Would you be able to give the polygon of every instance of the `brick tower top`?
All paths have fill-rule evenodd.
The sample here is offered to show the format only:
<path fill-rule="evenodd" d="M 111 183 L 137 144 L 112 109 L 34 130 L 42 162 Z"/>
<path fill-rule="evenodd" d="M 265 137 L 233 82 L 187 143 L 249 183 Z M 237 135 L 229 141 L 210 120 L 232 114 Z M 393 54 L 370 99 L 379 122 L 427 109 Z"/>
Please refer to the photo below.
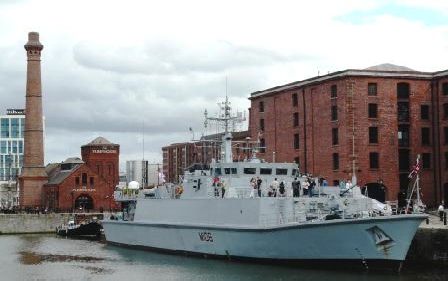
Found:
<path fill-rule="evenodd" d="M 109 184 L 114 187 L 118 184 L 119 174 L 119 155 L 120 145 L 112 143 L 106 139 L 102 137 L 98 137 L 89 143 L 82 146 L 81 151 L 82 159 L 86 164 L 88 166 L 99 175 L 103 177 Z"/>
<path fill-rule="evenodd" d="M 41 52 L 44 46 L 40 43 L 39 38 L 39 33 L 37 32 L 29 32 L 28 37 L 28 41 L 24 46 L 24 47 L 27 52 L 28 60 L 40 60 L 40 58 Z"/>

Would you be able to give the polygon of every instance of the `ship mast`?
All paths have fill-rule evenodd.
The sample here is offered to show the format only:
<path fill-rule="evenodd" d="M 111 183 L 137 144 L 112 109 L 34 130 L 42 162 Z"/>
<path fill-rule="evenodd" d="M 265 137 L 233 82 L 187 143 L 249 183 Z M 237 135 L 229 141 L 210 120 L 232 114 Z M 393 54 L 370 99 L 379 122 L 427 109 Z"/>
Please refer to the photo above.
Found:
<path fill-rule="evenodd" d="M 208 121 L 214 121 L 218 123 L 218 124 L 222 124 L 224 128 L 224 132 L 222 137 L 221 152 L 221 163 L 233 163 L 232 146 L 232 135 L 229 128 L 231 122 L 237 122 L 239 118 L 236 116 L 231 116 L 231 111 L 230 102 L 226 93 L 226 98 L 224 102 L 218 103 L 221 109 L 224 113 L 219 115 L 218 117 L 209 117 L 205 113 L 205 124 Z"/>

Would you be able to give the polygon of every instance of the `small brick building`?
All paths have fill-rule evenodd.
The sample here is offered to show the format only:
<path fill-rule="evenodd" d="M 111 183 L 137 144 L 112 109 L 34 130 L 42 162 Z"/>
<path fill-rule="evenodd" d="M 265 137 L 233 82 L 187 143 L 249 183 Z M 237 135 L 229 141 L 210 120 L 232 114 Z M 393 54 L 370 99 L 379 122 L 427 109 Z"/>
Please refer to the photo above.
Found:
<path fill-rule="evenodd" d="M 113 193 L 119 181 L 119 145 L 110 142 L 104 138 L 100 137 L 81 147 L 82 160 L 78 158 L 69 158 L 62 163 L 50 164 L 45 168 L 49 177 L 48 183 L 44 185 L 43 199 L 45 207 L 51 210 L 55 210 L 66 211 L 74 209 L 95 210 L 104 210 L 115 209 L 117 206 L 113 199 Z"/>
<path fill-rule="evenodd" d="M 337 184 L 339 180 L 347 180 L 352 177 L 353 163 L 357 172 L 358 183 L 368 186 L 369 194 L 383 201 L 399 199 L 407 189 L 409 184 L 408 174 L 418 154 L 422 156 L 421 184 L 424 202 L 430 205 L 438 204 L 442 200 L 448 201 L 448 70 L 432 73 L 415 71 L 405 67 L 386 64 L 360 70 L 344 70 L 252 93 L 250 97 L 251 103 L 249 129 L 251 137 L 261 135 L 261 146 L 267 147 L 260 157 L 270 161 L 299 163 L 301 171 L 326 178 L 330 184 Z"/>

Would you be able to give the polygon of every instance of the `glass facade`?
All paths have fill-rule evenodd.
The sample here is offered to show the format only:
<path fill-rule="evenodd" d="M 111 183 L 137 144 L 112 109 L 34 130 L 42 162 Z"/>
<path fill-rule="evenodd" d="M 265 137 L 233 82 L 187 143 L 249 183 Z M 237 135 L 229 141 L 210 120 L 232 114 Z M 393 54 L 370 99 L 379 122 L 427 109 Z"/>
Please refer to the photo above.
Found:
<path fill-rule="evenodd" d="M 15 181 L 18 175 L 20 174 L 23 163 L 24 143 L 24 135 L 25 115 L 4 115 L 0 117 L 0 181 L 8 181 L 10 180 Z"/>

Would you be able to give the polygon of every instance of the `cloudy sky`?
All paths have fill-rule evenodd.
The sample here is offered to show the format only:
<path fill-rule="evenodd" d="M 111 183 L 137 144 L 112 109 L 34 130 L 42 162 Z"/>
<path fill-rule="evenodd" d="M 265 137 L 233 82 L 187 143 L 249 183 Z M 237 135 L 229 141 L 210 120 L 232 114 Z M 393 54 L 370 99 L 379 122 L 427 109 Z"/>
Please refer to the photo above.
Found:
<path fill-rule="evenodd" d="M 225 96 L 226 88 L 235 109 L 246 111 L 249 106 L 248 98 L 251 92 L 348 68 L 360 69 L 387 62 L 423 71 L 448 70 L 448 0 L 354 1 L 297 1 L 244 1 L 238 0 L 214 1 L 84 0 L 71 1 L 55 0 L 0 0 L 0 113 L 4 114 L 7 108 L 23 108 L 25 100 L 26 54 L 23 48 L 29 31 L 38 31 L 44 48 L 42 55 L 42 73 L 44 112 L 46 119 L 46 162 L 59 162 L 71 156 L 80 156 L 80 146 L 100 135 L 121 146 L 121 161 L 142 158 L 144 132 L 145 158 L 154 163 L 161 162 L 161 147 L 170 143 L 190 140 L 192 136 L 187 128 L 192 127 L 198 137 L 203 131 L 203 111 L 217 112 L 216 103 Z"/>

